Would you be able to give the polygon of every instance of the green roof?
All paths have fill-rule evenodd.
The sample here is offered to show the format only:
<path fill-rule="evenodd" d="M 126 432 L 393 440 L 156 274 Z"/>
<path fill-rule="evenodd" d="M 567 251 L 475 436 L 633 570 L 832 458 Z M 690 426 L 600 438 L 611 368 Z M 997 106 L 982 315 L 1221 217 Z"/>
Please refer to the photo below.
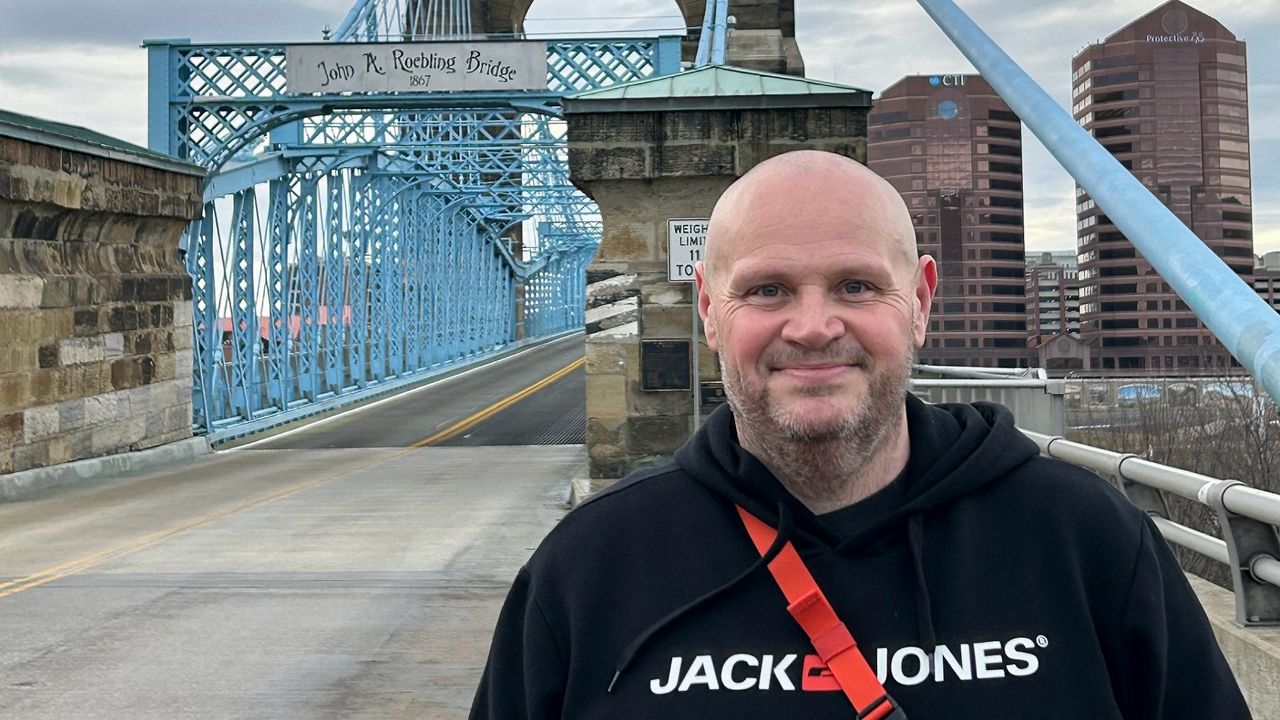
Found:
<path fill-rule="evenodd" d="M 30 142 L 153 167 L 164 170 L 192 175 L 205 175 L 205 169 L 168 155 L 150 150 L 83 127 L 47 120 L 0 109 L 0 136 L 14 138 Z"/>
<path fill-rule="evenodd" d="M 709 65 L 700 68 L 584 92 L 565 98 L 565 112 L 611 112 L 704 109 L 740 109 L 782 107 L 818 107 L 871 106 L 871 91 L 835 83 L 723 65 Z"/>

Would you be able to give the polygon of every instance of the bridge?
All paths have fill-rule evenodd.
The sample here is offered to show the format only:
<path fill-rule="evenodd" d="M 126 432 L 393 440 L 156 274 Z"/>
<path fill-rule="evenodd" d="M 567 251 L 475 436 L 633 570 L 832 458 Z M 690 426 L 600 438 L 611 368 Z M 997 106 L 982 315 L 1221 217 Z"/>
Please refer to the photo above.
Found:
<path fill-rule="evenodd" d="M 83 130 L 0 112 L 0 239 L 2 336 L 34 341 L 0 357 L 0 505 L 0 638 L 0 713 L 7 717 L 464 717 L 499 605 L 517 568 L 572 503 L 607 480 L 668 451 L 697 423 L 715 368 L 694 338 L 682 392 L 645 395 L 634 373 L 653 344 L 691 333 L 688 285 L 666 282 L 665 219 L 703 217 L 721 188 L 761 158 L 792 147 L 825 147 L 865 160 L 866 90 L 804 80 L 791 1 L 680 0 L 685 37 L 523 39 L 528 0 L 359 0 L 323 44 L 198 44 L 186 39 L 148 40 L 148 150 Z M 1191 578 L 1257 713 L 1280 706 L 1274 682 L 1280 647 L 1280 498 L 1253 488 L 1064 440 L 1067 386 L 1040 373 L 917 367 L 914 391 L 935 401 L 995 398 L 1011 406 L 1044 453 L 1097 470 L 1153 516 L 1168 540 L 1216 563 L 1235 591 Z M 1148 192 L 1130 187 L 1062 112 L 948 0 L 919 1 L 1272 397 L 1280 396 L 1275 313 L 1261 315 Z M 1195 503 L 1217 519 L 1218 537 L 1175 523 L 1170 502 Z M 804 139 L 737 135 L 787 119 Z M 466 86 L 447 70 L 474 61 L 482 76 Z M 641 184 L 665 201 L 650 208 L 630 190 Z M 715 112 L 740 113 L 758 123 L 719 121 Z M 400 65 L 403 86 L 381 77 Z"/>

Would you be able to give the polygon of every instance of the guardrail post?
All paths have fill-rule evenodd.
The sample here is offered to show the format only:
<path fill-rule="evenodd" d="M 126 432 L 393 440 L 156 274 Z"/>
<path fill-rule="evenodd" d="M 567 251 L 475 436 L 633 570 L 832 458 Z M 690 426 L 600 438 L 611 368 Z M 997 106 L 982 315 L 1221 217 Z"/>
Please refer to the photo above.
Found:
<path fill-rule="evenodd" d="M 1280 587 L 1266 582 L 1254 574 L 1254 565 L 1262 558 L 1280 559 L 1280 541 L 1276 527 L 1268 523 L 1233 513 L 1226 507 L 1224 496 L 1233 487 L 1246 485 L 1238 481 L 1222 481 L 1205 487 L 1201 492 L 1201 500 L 1216 510 L 1228 551 L 1235 592 L 1237 623 L 1243 627 L 1280 625 Z"/>
<path fill-rule="evenodd" d="M 1122 470 L 1122 464 L 1127 460 L 1132 458 L 1141 459 L 1139 455 L 1123 454 L 1116 459 L 1108 475 L 1113 484 L 1125 495 L 1130 502 L 1149 515 L 1159 517 L 1166 520 L 1171 519 L 1166 497 L 1161 490 L 1136 482 L 1124 476 Z"/>

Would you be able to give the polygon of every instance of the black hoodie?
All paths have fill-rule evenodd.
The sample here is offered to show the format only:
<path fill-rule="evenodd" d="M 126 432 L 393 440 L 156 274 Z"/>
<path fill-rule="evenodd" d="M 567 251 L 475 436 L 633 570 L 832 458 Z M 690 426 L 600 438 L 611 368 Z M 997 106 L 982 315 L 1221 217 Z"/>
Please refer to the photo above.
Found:
<path fill-rule="evenodd" d="M 902 475 L 879 493 L 835 513 L 817 517 L 791 496 L 761 463 L 739 446 L 729 407 L 717 409 L 671 464 L 636 474 L 567 515 L 520 572 L 502 611 L 471 716 L 473 720 L 781 718 L 853 718 L 851 706 L 824 670 L 735 512 L 739 504 L 790 538 L 884 684 L 912 720 L 1136 720 L 1251 717 L 1196 599 L 1152 522 L 1094 474 L 1037 455 L 1037 447 L 1017 430 L 1007 409 L 991 404 L 932 406 L 907 398 L 911 459 Z"/>

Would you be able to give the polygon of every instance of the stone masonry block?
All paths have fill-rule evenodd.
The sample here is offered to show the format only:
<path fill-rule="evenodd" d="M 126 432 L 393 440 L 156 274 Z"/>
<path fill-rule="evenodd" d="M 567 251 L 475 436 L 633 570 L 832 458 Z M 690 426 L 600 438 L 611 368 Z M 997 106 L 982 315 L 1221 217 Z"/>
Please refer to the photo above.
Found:
<path fill-rule="evenodd" d="M 79 397 L 87 397 L 111 391 L 110 380 L 110 366 L 106 363 L 99 363 L 79 367 L 80 376 L 78 380 L 80 390 Z"/>
<path fill-rule="evenodd" d="M 59 425 L 63 432 L 78 429 L 84 427 L 86 423 L 85 402 L 84 398 L 76 398 L 59 403 L 56 407 L 59 419 Z"/>
<path fill-rule="evenodd" d="M 687 176 L 694 177 L 717 176 L 731 176 L 736 174 L 736 148 L 731 145 L 681 144 L 660 146 L 653 151 L 654 165 L 654 175 L 659 176 Z"/>
<path fill-rule="evenodd" d="M 629 297 L 611 304 L 590 308 L 585 313 L 585 322 L 586 332 L 590 334 L 609 329 L 628 323 L 634 322 L 639 319 L 639 297 Z"/>
<path fill-rule="evenodd" d="M 188 343 L 188 347 L 177 349 L 173 354 L 173 358 L 175 365 L 175 378 L 180 379 L 185 378 L 189 383 L 193 370 L 193 352 L 189 346 L 190 340 L 190 336 L 186 336 Z"/>
<path fill-rule="evenodd" d="M 179 328 L 192 326 L 193 320 L 192 302 L 188 300 L 173 303 L 173 324 Z"/>
<path fill-rule="evenodd" d="M 89 309 L 75 310 L 73 318 L 73 326 L 74 334 L 81 337 L 98 334 L 101 327 L 101 318 L 99 309 Z"/>
<path fill-rule="evenodd" d="M 629 388 L 630 415 L 634 417 L 643 416 L 649 417 L 664 416 L 692 416 L 692 404 L 691 393 L 686 392 L 668 391 L 656 392 L 640 390 L 639 382 L 632 382 Z"/>
<path fill-rule="evenodd" d="M 660 135 L 664 146 L 673 145 L 684 147 L 688 144 L 731 143 L 738 138 L 738 113 L 728 112 L 694 111 L 663 112 L 658 119 Z"/>
<path fill-rule="evenodd" d="M 626 346 L 615 343 L 595 343 L 588 341 L 586 345 L 586 372 L 590 375 L 625 375 L 627 371 L 626 364 Z"/>
<path fill-rule="evenodd" d="M 590 283 L 586 288 L 587 304 L 590 307 L 612 303 L 627 297 L 638 295 L 643 285 L 636 274 L 619 274 Z"/>
<path fill-rule="evenodd" d="M 587 181 L 646 177 L 648 171 L 646 151 L 642 148 L 630 147 L 575 147 L 571 145 L 569 155 L 570 173 L 573 178 Z"/>
<path fill-rule="evenodd" d="M 627 450 L 634 455 L 670 455 L 687 440 L 690 434 L 691 420 L 689 416 L 659 416 L 645 417 L 629 417 L 627 424 Z"/>
<path fill-rule="evenodd" d="M 49 463 L 49 449 L 47 441 L 33 443 L 25 443 L 14 448 L 14 464 L 15 468 L 27 469 L 37 467 L 46 467 Z"/>
<path fill-rule="evenodd" d="M 627 416 L 627 379 L 622 376 L 612 375 L 588 376 L 586 382 L 586 414 L 588 418 L 603 419 L 621 419 Z"/>
<path fill-rule="evenodd" d="M 41 277 L 29 275 L 0 274 L 0 308 L 37 308 L 41 306 L 41 300 L 44 292 L 45 282 Z"/>
<path fill-rule="evenodd" d="M 47 460 L 49 465 L 55 465 L 68 462 L 72 457 L 67 439 L 62 435 L 50 437 L 46 442 L 47 446 Z"/>
<path fill-rule="evenodd" d="M 24 442 L 31 443 L 41 441 L 58 434 L 61 430 L 60 416 L 57 407 L 53 405 L 45 405 L 24 410 Z"/>
<path fill-rule="evenodd" d="M 131 357 L 118 359 L 110 363 L 111 371 L 111 385 L 114 390 L 127 390 L 143 384 L 143 368 L 139 358 Z"/>
<path fill-rule="evenodd" d="M 689 305 L 675 306 L 646 305 L 643 311 L 642 326 L 645 337 L 689 337 L 691 333 L 692 315 L 692 310 Z"/>
<path fill-rule="evenodd" d="M 103 354 L 105 359 L 117 358 L 123 355 L 125 342 L 123 334 L 119 333 L 107 333 L 100 336 L 103 349 Z"/>
<path fill-rule="evenodd" d="M 78 278 L 71 276 L 52 276 L 45 278 L 40 306 L 46 308 L 57 308 L 70 307 L 77 304 L 77 295 Z"/>
<path fill-rule="evenodd" d="M 655 222 L 632 222 L 607 225 L 600 245 L 607 249 L 608 257 L 613 260 L 650 261 L 658 260 Z"/>
<path fill-rule="evenodd" d="M 29 373 L 30 383 L 30 390 L 33 400 L 28 407 L 37 405 L 46 402 L 59 399 L 58 386 L 59 370 L 53 369 L 36 369 Z"/>
<path fill-rule="evenodd" d="M 105 347 L 101 335 L 89 337 L 71 338 L 58 341 L 58 350 L 62 365 L 67 366 L 90 363 L 101 362 L 106 358 Z"/>
<path fill-rule="evenodd" d="M 7 410 L 23 409 L 32 405 L 30 373 L 8 373 L 0 375 L 0 408 Z"/>
<path fill-rule="evenodd" d="M 14 412 L 0 416 L 0 448 L 9 448 L 25 440 L 25 412 Z"/>
<path fill-rule="evenodd" d="M 60 364 L 59 357 L 59 345 L 56 343 L 48 343 L 40 346 L 38 350 L 38 366 L 41 368 L 52 368 L 56 367 Z"/>
<path fill-rule="evenodd" d="M 641 293 L 642 301 L 646 307 L 653 305 L 662 306 L 672 306 L 683 305 L 687 307 L 695 293 L 695 284 L 688 282 L 678 283 L 655 283 L 645 286 Z"/>
<path fill-rule="evenodd" d="M 608 445 L 592 445 L 588 444 L 588 470 L 591 478 L 619 478 L 625 475 L 625 469 L 627 465 L 627 455 L 622 446 Z"/>
<path fill-rule="evenodd" d="M 112 424 L 128 416 L 129 407 L 125 397 L 119 393 L 112 392 L 87 398 L 84 405 L 86 425 L 93 426 Z"/>
<path fill-rule="evenodd" d="M 29 310 L 0 310 L 0 337 L 11 341 L 15 339 L 19 341 L 27 342 L 37 339 L 32 337 L 31 330 L 31 320 L 36 314 Z"/>
<path fill-rule="evenodd" d="M 127 422 L 121 422 L 108 425 L 96 426 L 92 429 L 91 451 L 93 455 L 97 456 L 115 453 L 127 447 Z"/>
<path fill-rule="evenodd" d="M 620 446 L 623 441 L 624 421 L 617 420 L 613 421 L 601 419 L 591 419 L 587 422 L 586 435 L 588 444 L 592 446 L 605 445 Z"/>
<path fill-rule="evenodd" d="M 72 337 L 74 333 L 74 310 L 70 308 L 58 308 L 50 309 L 46 308 L 40 313 L 41 339 L 48 341 L 55 341 L 59 339 Z"/>
<path fill-rule="evenodd" d="M 135 448 L 137 443 L 147 436 L 148 430 L 144 417 L 132 417 L 123 423 L 123 447 L 131 450 Z"/>
<path fill-rule="evenodd" d="M 163 425 L 167 432 L 172 432 L 185 433 L 189 436 L 191 431 L 192 417 L 192 411 L 189 399 L 186 404 L 169 408 L 165 410 L 164 415 L 165 419 Z"/>

